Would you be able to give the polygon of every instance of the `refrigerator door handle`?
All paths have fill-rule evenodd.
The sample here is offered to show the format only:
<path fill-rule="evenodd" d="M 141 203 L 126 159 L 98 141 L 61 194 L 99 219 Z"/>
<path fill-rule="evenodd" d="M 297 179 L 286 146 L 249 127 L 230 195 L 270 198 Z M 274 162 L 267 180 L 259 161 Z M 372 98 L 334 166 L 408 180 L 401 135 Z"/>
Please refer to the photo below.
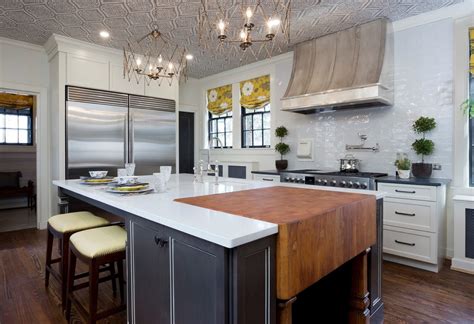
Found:
<path fill-rule="evenodd" d="M 125 133 L 124 150 L 124 163 L 128 163 L 128 149 L 129 143 L 128 128 L 129 124 L 128 123 L 128 117 L 124 118 L 124 127 Z"/>
<path fill-rule="evenodd" d="M 134 163 L 134 124 L 133 113 L 134 112 L 130 111 L 129 130 L 130 128 L 129 137 L 129 150 L 130 148 L 129 155 L 129 163 Z"/>

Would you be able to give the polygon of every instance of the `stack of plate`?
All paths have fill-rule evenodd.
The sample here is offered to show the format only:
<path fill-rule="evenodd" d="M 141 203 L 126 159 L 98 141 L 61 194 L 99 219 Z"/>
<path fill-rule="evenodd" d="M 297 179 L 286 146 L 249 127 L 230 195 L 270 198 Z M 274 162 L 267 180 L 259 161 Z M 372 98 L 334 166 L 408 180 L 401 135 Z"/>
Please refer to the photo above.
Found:
<path fill-rule="evenodd" d="M 90 185 L 105 185 L 110 183 L 115 179 L 112 177 L 94 178 L 92 177 L 81 177 L 81 184 Z"/>
<path fill-rule="evenodd" d="M 114 184 L 110 184 L 106 191 L 108 192 L 122 194 L 143 193 L 148 193 L 152 191 L 154 190 L 152 189 L 148 183 L 144 183 L 124 184 L 120 184 L 112 183 Z"/>

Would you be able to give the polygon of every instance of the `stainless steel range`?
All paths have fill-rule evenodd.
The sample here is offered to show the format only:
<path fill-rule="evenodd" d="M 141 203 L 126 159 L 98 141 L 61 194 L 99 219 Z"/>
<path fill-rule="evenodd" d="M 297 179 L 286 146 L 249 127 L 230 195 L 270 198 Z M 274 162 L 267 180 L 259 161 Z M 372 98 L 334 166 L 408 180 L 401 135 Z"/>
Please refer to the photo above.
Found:
<path fill-rule="evenodd" d="M 354 172 L 356 173 L 348 172 L 338 172 L 306 169 L 304 170 L 293 170 L 281 173 L 281 182 L 304 183 L 304 184 L 336 187 L 369 190 L 376 190 L 375 178 L 386 176 L 388 175 L 384 173 Z"/>

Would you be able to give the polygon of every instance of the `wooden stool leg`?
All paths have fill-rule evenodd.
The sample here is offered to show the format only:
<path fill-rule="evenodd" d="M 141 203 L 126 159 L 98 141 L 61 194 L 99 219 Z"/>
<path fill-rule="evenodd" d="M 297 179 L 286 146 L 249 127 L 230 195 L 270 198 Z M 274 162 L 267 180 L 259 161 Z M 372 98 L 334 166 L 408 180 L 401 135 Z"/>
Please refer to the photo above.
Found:
<path fill-rule="evenodd" d="M 292 304 L 296 301 L 297 297 L 296 296 L 288 300 L 278 302 L 277 315 L 277 323 L 280 324 L 292 324 Z"/>
<path fill-rule="evenodd" d="M 116 277 L 115 266 L 115 262 L 111 262 L 109 265 L 110 269 L 109 267 L 110 276 L 112 277 L 111 284 L 112 282 L 113 297 L 116 297 L 117 293 Z"/>
<path fill-rule="evenodd" d="M 370 312 L 368 308 L 370 302 L 369 297 L 367 277 L 368 270 L 367 265 L 367 254 L 370 250 L 365 251 L 352 260 L 352 279 L 350 303 L 349 319 L 349 323 L 354 324 L 366 324 L 370 323 Z"/>
<path fill-rule="evenodd" d="M 51 266 L 52 254 L 53 239 L 54 239 L 53 235 L 48 228 L 47 235 L 47 246 L 46 255 L 45 274 L 45 287 L 49 287 L 49 282 L 50 274 L 49 267 Z"/>
<path fill-rule="evenodd" d="M 119 286 L 121 303 L 123 304 L 125 303 L 124 290 L 125 283 L 124 279 L 123 262 L 124 261 L 120 260 L 116 262 L 118 263 L 117 264 L 119 279 Z"/>
<path fill-rule="evenodd" d="M 66 310 L 66 318 L 69 322 L 71 311 L 71 306 L 74 283 L 75 272 L 76 264 L 76 257 L 74 253 L 70 253 L 69 266 L 67 280 L 67 289 Z"/>
<path fill-rule="evenodd" d="M 98 298 L 98 287 L 99 269 L 99 265 L 93 260 L 91 260 L 89 268 L 89 319 L 88 323 L 92 324 L 96 322 L 97 308 Z"/>
<path fill-rule="evenodd" d="M 64 236 L 63 236 L 62 240 L 61 251 L 62 252 L 61 259 L 61 294 L 62 308 L 64 312 L 66 306 L 67 282 L 68 261 L 69 249 L 69 241 L 68 237 Z"/>

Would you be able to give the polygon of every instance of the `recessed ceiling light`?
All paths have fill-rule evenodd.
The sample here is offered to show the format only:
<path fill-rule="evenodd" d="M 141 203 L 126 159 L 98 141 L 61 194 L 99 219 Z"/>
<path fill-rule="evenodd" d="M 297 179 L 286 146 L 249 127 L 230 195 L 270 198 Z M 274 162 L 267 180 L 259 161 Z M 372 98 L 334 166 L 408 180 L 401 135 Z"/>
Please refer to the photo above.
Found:
<path fill-rule="evenodd" d="M 187 54 L 186 57 L 187 60 L 192 60 L 193 59 L 193 55 L 191 54 Z"/>
<path fill-rule="evenodd" d="M 108 31 L 101 31 L 100 34 L 101 37 L 104 38 L 109 38 L 110 35 Z"/>

